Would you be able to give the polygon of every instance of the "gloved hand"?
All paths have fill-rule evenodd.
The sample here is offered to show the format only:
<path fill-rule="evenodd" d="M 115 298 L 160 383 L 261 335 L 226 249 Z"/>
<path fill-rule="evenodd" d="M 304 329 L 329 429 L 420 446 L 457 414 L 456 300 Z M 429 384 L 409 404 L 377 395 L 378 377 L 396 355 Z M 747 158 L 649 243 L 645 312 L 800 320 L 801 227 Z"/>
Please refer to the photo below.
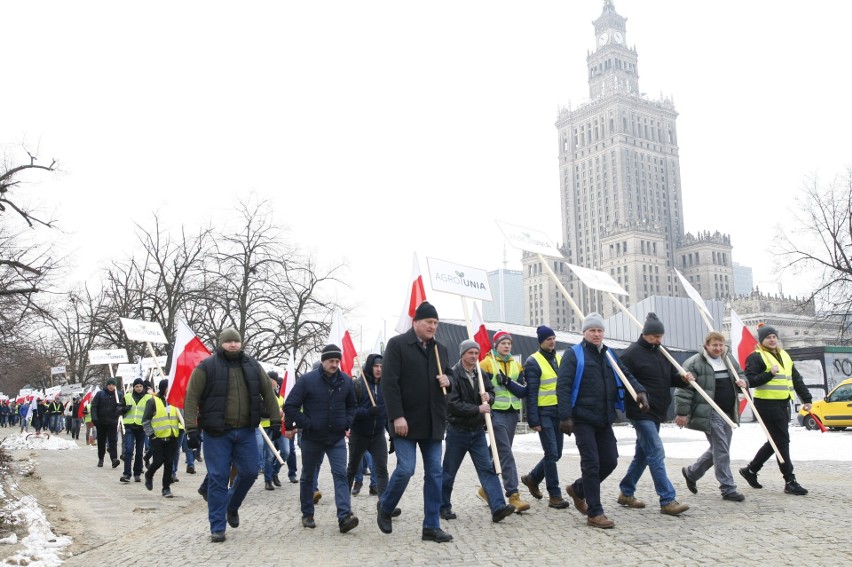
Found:
<path fill-rule="evenodd" d="M 497 380 L 498 384 L 504 387 L 507 387 L 508 383 L 509 383 L 510 379 L 507 375 L 502 372 L 498 372 Z"/>
<path fill-rule="evenodd" d="M 642 413 L 648 413 L 650 410 L 650 406 L 648 400 L 647 394 L 644 392 L 637 393 L 637 397 L 636 401 L 639 408 Z"/>
<path fill-rule="evenodd" d="M 573 419 L 571 418 L 560 421 L 559 426 L 560 431 L 565 434 L 569 436 L 573 435 Z"/>
<path fill-rule="evenodd" d="M 267 434 L 270 440 L 274 442 L 281 437 L 281 430 L 280 426 L 276 427 L 274 426 L 267 429 Z"/>
<path fill-rule="evenodd" d="M 373 406 L 368 409 L 368 415 L 375 417 L 380 415 L 380 408 L 377 406 Z"/>
<path fill-rule="evenodd" d="M 200 433 L 196 430 L 190 430 L 186 432 L 187 438 L 187 446 L 191 449 L 199 449 L 201 446 Z"/>
<path fill-rule="evenodd" d="M 388 453 L 390 454 L 394 453 L 395 450 L 394 445 L 394 441 L 392 437 L 391 436 L 390 440 Z"/>

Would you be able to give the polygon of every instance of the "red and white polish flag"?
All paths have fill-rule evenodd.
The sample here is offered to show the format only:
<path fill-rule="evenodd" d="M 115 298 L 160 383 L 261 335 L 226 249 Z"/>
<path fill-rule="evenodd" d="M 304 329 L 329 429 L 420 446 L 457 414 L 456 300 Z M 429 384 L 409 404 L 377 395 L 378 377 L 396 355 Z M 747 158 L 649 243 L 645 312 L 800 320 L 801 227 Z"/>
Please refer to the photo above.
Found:
<path fill-rule="evenodd" d="M 735 311 L 731 309 L 730 314 L 730 319 L 731 329 L 730 333 L 731 339 L 731 350 L 739 363 L 741 368 L 745 369 L 745 362 L 748 356 L 753 353 L 758 343 L 750 331 Z"/>
<path fill-rule="evenodd" d="M 409 289 L 403 309 L 395 329 L 400 334 L 406 333 L 412 327 L 413 319 L 417 308 L 426 298 L 425 289 L 418 259 L 416 253 L 413 255 L 413 269 Z"/>
<path fill-rule="evenodd" d="M 328 339 L 327 344 L 333 344 L 341 348 L 342 354 L 340 369 L 345 373 L 351 376 L 357 352 L 348 329 L 342 312 L 338 308 L 335 312 Z"/>
<path fill-rule="evenodd" d="M 480 362 L 485 359 L 492 347 L 484 321 L 478 309 L 478 305 L 474 303 L 471 321 L 472 327 L 473 339 L 478 343 L 480 351 L 479 358 Z"/>
<path fill-rule="evenodd" d="M 94 396 L 100 389 L 98 385 L 90 388 L 86 394 L 83 397 L 80 404 L 77 417 L 82 419 L 84 416 L 84 411 L 86 404 L 88 404 Z"/>
<path fill-rule="evenodd" d="M 192 372 L 199 363 L 211 353 L 191 329 L 185 321 L 179 319 L 172 356 L 172 362 L 168 376 L 169 386 L 166 398 L 169 405 L 179 408 L 184 407 L 188 382 Z"/>

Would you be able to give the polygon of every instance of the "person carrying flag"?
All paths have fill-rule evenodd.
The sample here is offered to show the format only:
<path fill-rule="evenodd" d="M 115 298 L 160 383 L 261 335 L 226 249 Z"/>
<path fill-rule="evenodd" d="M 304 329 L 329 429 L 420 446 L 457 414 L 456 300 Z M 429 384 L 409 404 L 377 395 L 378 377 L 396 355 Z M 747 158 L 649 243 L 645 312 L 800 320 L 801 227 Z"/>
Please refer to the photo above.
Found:
<path fill-rule="evenodd" d="M 156 395 L 147 399 L 141 422 L 144 432 L 149 437 L 152 456 L 151 465 L 145 473 L 145 486 L 148 491 L 153 490 L 153 478 L 159 468 L 163 466 L 162 481 L 162 496 L 166 498 L 173 498 L 170 488 L 172 481 L 172 471 L 180 434 L 180 423 L 178 415 L 178 410 L 174 405 L 169 405 L 166 396 L 169 384 L 168 379 L 162 379 L 158 385 L 158 391 Z"/>

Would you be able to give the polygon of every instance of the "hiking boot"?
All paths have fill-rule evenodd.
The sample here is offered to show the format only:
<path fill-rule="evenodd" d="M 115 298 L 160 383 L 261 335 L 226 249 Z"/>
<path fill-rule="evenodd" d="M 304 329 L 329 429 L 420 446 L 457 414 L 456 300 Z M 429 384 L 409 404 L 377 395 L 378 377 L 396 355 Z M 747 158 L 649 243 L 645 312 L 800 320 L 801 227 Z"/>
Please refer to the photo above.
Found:
<path fill-rule="evenodd" d="M 358 525 L 359 521 L 355 515 L 350 512 L 343 519 L 339 521 L 339 529 L 340 533 L 346 533 L 354 528 Z"/>
<path fill-rule="evenodd" d="M 130 481 L 130 476 L 122 475 L 120 478 L 120 482 L 125 483 L 129 483 Z"/>
<path fill-rule="evenodd" d="M 586 502 L 584 498 L 577 496 L 573 489 L 573 485 L 569 485 L 565 488 L 566 492 L 571 498 L 576 509 L 583 515 L 587 515 L 588 511 L 588 507 Z"/>
<path fill-rule="evenodd" d="M 387 534 L 392 533 L 392 521 L 391 514 L 384 512 L 381 508 L 381 502 L 379 499 L 377 502 L 377 523 L 379 528 L 382 533 Z"/>
<path fill-rule="evenodd" d="M 356 481 L 355 481 L 352 488 L 351 493 L 353 496 L 357 496 L 359 494 L 362 487 L 362 482 Z"/>
<path fill-rule="evenodd" d="M 186 472 L 189 474 L 196 474 L 196 470 L 194 466 L 195 465 L 187 465 L 186 468 Z"/>
<path fill-rule="evenodd" d="M 301 518 L 301 523 L 303 527 L 312 529 L 316 528 L 316 524 L 313 516 L 306 516 Z"/>
<path fill-rule="evenodd" d="M 238 511 L 227 510 L 226 515 L 227 523 L 233 528 L 238 528 L 240 524 L 240 520 L 239 516 Z"/>
<path fill-rule="evenodd" d="M 422 531 L 422 535 L 421 539 L 424 541 L 433 541 L 438 543 L 442 543 L 452 541 L 453 536 L 445 532 L 439 528 L 424 528 Z"/>
<path fill-rule="evenodd" d="M 784 492 L 788 494 L 799 495 L 808 495 L 808 490 L 803 487 L 793 478 L 791 480 L 787 481 L 785 485 Z"/>
<path fill-rule="evenodd" d="M 210 537 L 211 541 L 215 543 L 224 542 L 226 538 L 225 536 L 225 532 L 213 532 Z"/>
<path fill-rule="evenodd" d="M 758 481 L 757 477 L 757 473 L 752 471 L 750 468 L 746 467 L 744 468 L 740 468 L 739 471 L 740 475 L 746 480 L 751 487 L 757 489 L 761 489 L 762 485 Z"/>
<path fill-rule="evenodd" d="M 274 487 L 271 481 L 265 481 L 265 490 L 269 490 L 270 491 L 274 490 Z"/>
<path fill-rule="evenodd" d="M 745 496 L 736 491 L 730 493 L 722 495 L 722 499 L 727 501 L 740 502 L 745 501 Z"/>
<path fill-rule="evenodd" d="M 457 514 L 453 512 L 451 508 L 440 509 L 440 517 L 445 520 L 452 520 L 457 519 Z"/>
<path fill-rule="evenodd" d="M 510 504 L 508 504 L 492 514 L 492 523 L 498 523 L 507 517 L 512 515 L 516 511 L 515 507 Z"/>
<path fill-rule="evenodd" d="M 688 475 L 687 467 L 682 467 L 681 471 L 686 483 L 686 485 L 689 491 L 694 494 L 697 494 L 698 492 L 696 481 L 690 479 Z"/>
<path fill-rule="evenodd" d="M 315 491 L 313 495 L 313 498 L 314 504 L 317 504 L 320 500 L 322 497 L 322 493 L 319 491 Z"/>
<path fill-rule="evenodd" d="M 169 488 L 163 488 L 162 491 L 162 496 L 166 498 L 173 498 L 173 494 L 171 492 Z"/>
<path fill-rule="evenodd" d="M 661 507 L 661 513 L 668 515 L 676 516 L 688 510 L 689 506 L 685 504 L 681 504 L 675 500 L 674 500 Z"/>
<path fill-rule="evenodd" d="M 277 474 L 272 476 L 272 481 L 273 485 L 277 487 L 281 487 L 283 485 L 282 484 Z"/>
<path fill-rule="evenodd" d="M 569 507 L 570 503 L 562 498 L 561 496 L 550 496 L 548 506 L 554 509 L 564 509 Z"/>
<path fill-rule="evenodd" d="M 539 487 L 538 483 L 535 483 L 530 475 L 525 475 L 521 477 L 521 482 L 529 489 L 530 493 L 535 499 L 540 500 L 544 497 Z"/>
<path fill-rule="evenodd" d="M 509 503 L 516 509 L 516 513 L 520 513 L 526 511 L 530 509 L 530 505 L 524 501 L 520 498 L 519 493 L 515 492 L 509 496 Z"/>
<path fill-rule="evenodd" d="M 614 521 L 609 519 L 604 515 L 603 514 L 596 516 L 587 518 L 587 524 L 590 526 L 603 529 L 609 529 L 614 527 Z"/>
<path fill-rule="evenodd" d="M 477 497 L 483 502 L 487 505 L 488 505 L 488 499 L 483 487 L 481 486 L 480 486 L 477 491 Z"/>
<path fill-rule="evenodd" d="M 643 508 L 646 506 L 644 502 L 638 499 L 633 496 L 627 496 L 620 492 L 617 501 L 617 503 L 623 506 L 631 508 L 636 508 L 638 509 Z"/>

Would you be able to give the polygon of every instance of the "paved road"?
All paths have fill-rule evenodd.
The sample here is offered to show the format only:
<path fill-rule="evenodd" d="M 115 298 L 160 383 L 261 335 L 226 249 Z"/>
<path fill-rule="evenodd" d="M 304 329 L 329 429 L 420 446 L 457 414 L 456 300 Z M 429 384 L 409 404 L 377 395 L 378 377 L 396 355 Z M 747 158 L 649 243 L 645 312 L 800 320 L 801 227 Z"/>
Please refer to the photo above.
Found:
<path fill-rule="evenodd" d="M 72 556 L 65 565 L 266 565 L 294 562 L 298 565 L 461 565 L 514 566 L 528 561 L 537 566 L 576 564 L 637 565 L 792 565 L 806 560 L 811 567 L 847 563 L 852 555 L 845 524 L 852 515 L 852 493 L 849 489 L 852 462 L 797 462 L 797 477 L 812 492 L 803 498 L 783 494 L 780 473 L 767 467 L 761 477 L 765 489 L 756 491 L 741 483 L 748 500 L 742 503 L 722 502 L 711 473 L 700 482 L 698 496 L 687 492 L 679 470 L 687 461 L 669 460 L 668 469 L 680 499 L 692 508 L 679 518 L 660 515 L 647 471 L 636 494 L 650 505 L 644 510 L 623 509 L 616 504 L 618 478 L 625 472 L 630 459 L 622 458 L 616 472 L 602 487 L 607 515 L 617 523 L 614 530 L 591 529 L 574 509 L 550 510 L 543 501 L 534 501 L 523 488 L 522 495 L 534 504 L 529 512 L 492 524 L 486 507 L 474 495 L 478 484 L 472 465 L 466 460 L 457 479 L 454 506 L 460 519 L 441 523 L 455 538 L 449 545 L 421 541 L 422 495 L 420 478 L 414 478 L 400 505 L 404 514 L 394 522 L 394 534 L 382 535 L 375 524 L 375 497 L 364 494 L 353 498 L 353 508 L 362 523 L 346 535 L 338 534 L 329 473 L 324 467 L 319 484 L 325 495 L 316 510 L 317 530 L 301 528 L 297 485 L 288 483 L 273 492 L 264 491 L 262 482 L 256 482 L 240 512 L 242 527 L 228 530 L 226 543 L 210 544 L 205 502 L 195 493 L 205 471 L 202 463 L 193 477 L 181 471 L 171 500 L 161 498 L 156 481 L 154 492 L 146 491 L 142 483 L 119 484 L 120 469 L 97 468 L 94 449 L 82 445 L 79 451 L 31 451 L 37 462 L 37 474 L 27 480 L 30 490 L 38 497 L 57 533 L 73 536 Z M 559 465 L 564 484 L 580 473 L 577 456 L 564 456 Z M 517 455 L 520 471 L 526 472 L 540 456 L 530 453 Z"/>

